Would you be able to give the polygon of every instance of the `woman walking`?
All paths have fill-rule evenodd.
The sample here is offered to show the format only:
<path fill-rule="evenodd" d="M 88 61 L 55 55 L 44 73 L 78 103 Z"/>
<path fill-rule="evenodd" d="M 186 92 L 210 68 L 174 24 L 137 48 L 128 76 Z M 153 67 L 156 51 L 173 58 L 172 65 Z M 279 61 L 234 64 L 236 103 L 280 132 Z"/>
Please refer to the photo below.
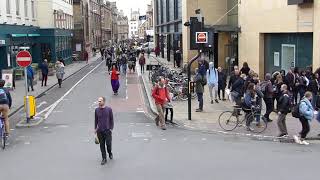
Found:
<path fill-rule="evenodd" d="M 142 53 L 139 59 L 139 63 L 141 68 L 141 73 L 143 74 L 145 70 L 146 59 L 145 58 L 144 53 Z"/>
<path fill-rule="evenodd" d="M 63 63 L 62 62 L 58 60 L 56 63 L 55 67 L 56 69 L 56 76 L 58 80 L 59 88 L 61 88 L 63 77 L 65 73 L 64 71 L 64 67 L 65 67 Z"/>
<path fill-rule="evenodd" d="M 118 95 L 118 90 L 120 86 L 119 80 L 119 76 L 120 74 L 116 67 L 116 65 L 113 65 L 111 72 L 110 71 L 111 77 L 111 84 L 114 94 L 114 95 Z"/>
<path fill-rule="evenodd" d="M 310 130 L 310 124 L 309 124 L 313 118 L 314 112 L 314 110 L 311 104 L 312 97 L 312 93 L 308 91 L 308 92 L 305 93 L 304 98 L 300 101 L 299 108 L 300 117 L 299 118 L 300 121 L 302 126 L 302 130 L 299 134 L 299 136 L 294 136 L 294 139 L 296 143 L 305 145 L 309 145 L 309 143 L 305 141 L 305 139 Z"/>

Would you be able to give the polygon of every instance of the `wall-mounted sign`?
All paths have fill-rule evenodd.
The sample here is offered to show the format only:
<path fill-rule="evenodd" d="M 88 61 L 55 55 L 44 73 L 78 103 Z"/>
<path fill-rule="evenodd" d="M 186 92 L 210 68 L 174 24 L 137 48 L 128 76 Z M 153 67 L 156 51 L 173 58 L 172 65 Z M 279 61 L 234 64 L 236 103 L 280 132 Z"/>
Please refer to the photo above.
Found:
<path fill-rule="evenodd" d="M 274 66 L 278 67 L 279 65 L 280 67 L 280 53 L 278 52 L 274 52 Z"/>

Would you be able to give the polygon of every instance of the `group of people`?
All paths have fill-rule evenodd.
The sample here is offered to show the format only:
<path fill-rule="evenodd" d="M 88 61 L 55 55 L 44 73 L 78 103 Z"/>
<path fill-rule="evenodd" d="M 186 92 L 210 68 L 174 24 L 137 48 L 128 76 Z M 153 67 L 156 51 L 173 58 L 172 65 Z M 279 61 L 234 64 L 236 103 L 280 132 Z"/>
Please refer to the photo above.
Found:
<path fill-rule="evenodd" d="M 301 121 L 302 129 L 299 135 L 294 136 L 295 141 L 300 144 L 310 144 L 305 140 L 310 130 L 310 121 L 314 118 L 314 114 L 318 114 L 316 118 L 320 123 L 320 115 L 317 111 L 320 107 L 320 100 L 319 96 L 320 90 L 320 68 L 312 74 L 312 70 L 309 66 L 306 70 L 301 70 L 297 67 L 289 69 L 287 73 L 283 70 L 272 73 L 266 73 L 264 79 L 260 81 L 259 79 L 259 75 L 252 70 L 245 61 L 241 70 L 238 66 L 234 66 L 234 69 L 231 73 L 228 84 L 227 83 L 227 77 L 221 67 L 215 68 L 212 62 L 209 63 L 209 67 L 207 69 L 204 59 L 199 60 L 199 66 L 195 71 L 196 73 L 194 78 L 195 86 L 195 90 L 198 96 L 199 106 L 196 112 L 203 112 L 203 94 L 205 85 L 208 85 L 211 103 L 219 103 L 218 98 L 221 99 L 220 94 L 222 91 L 222 100 L 225 100 L 225 92 L 228 92 L 232 101 L 238 106 L 243 108 L 247 114 L 254 108 L 261 112 L 262 102 L 264 101 L 267 110 L 261 119 L 267 122 L 272 122 L 270 114 L 275 111 L 278 115 L 278 119 L 277 124 L 280 132 L 278 136 L 280 138 L 288 137 L 288 132 L 286 124 L 286 116 L 293 111 L 297 111 L 297 117 Z M 246 120 L 247 130 L 251 130 L 249 125 L 252 120 L 248 119 Z M 257 120 L 257 126 L 261 126 L 259 117 Z M 215 95 L 213 98 L 213 91 Z"/>

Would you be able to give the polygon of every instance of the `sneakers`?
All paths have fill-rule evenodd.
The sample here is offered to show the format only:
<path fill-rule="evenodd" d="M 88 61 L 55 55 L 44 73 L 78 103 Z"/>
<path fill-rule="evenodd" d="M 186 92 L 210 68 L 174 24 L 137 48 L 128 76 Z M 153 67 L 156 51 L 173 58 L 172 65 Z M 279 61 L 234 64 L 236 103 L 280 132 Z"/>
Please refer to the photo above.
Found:
<path fill-rule="evenodd" d="M 254 129 L 248 126 L 246 126 L 246 130 L 249 131 L 254 131 Z"/>
<path fill-rule="evenodd" d="M 295 143 L 300 144 L 302 143 L 300 139 L 297 135 L 294 135 L 293 138 L 295 142 Z"/>
<path fill-rule="evenodd" d="M 163 127 L 160 129 L 165 130 L 166 130 L 166 127 Z"/>
<path fill-rule="evenodd" d="M 301 143 L 303 145 L 309 145 L 311 143 L 306 142 L 308 141 L 302 140 Z"/>
<path fill-rule="evenodd" d="M 107 162 L 107 160 L 106 159 L 102 159 L 101 164 L 101 165 L 105 165 Z"/>
<path fill-rule="evenodd" d="M 290 136 L 287 134 L 281 134 L 277 137 L 280 138 L 288 138 Z"/>
<path fill-rule="evenodd" d="M 215 102 L 218 103 L 219 103 L 218 99 L 215 99 Z"/>
<path fill-rule="evenodd" d="M 202 112 L 204 110 L 200 109 L 196 109 L 196 112 Z"/>

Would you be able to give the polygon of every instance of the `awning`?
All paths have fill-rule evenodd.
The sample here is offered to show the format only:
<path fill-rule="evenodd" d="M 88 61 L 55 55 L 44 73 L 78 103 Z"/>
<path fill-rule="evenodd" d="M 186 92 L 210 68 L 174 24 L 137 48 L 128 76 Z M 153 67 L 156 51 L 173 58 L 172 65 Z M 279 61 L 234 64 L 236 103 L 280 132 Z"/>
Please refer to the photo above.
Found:
<path fill-rule="evenodd" d="M 41 35 L 39 34 L 28 34 L 28 37 L 39 37 Z"/>
<path fill-rule="evenodd" d="M 27 37 L 29 35 L 27 34 L 11 34 L 12 37 Z"/>
<path fill-rule="evenodd" d="M 212 28 L 217 32 L 241 32 L 241 28 L 239 27 L 227 25 L 205 25 L 205 28 Z"/>

